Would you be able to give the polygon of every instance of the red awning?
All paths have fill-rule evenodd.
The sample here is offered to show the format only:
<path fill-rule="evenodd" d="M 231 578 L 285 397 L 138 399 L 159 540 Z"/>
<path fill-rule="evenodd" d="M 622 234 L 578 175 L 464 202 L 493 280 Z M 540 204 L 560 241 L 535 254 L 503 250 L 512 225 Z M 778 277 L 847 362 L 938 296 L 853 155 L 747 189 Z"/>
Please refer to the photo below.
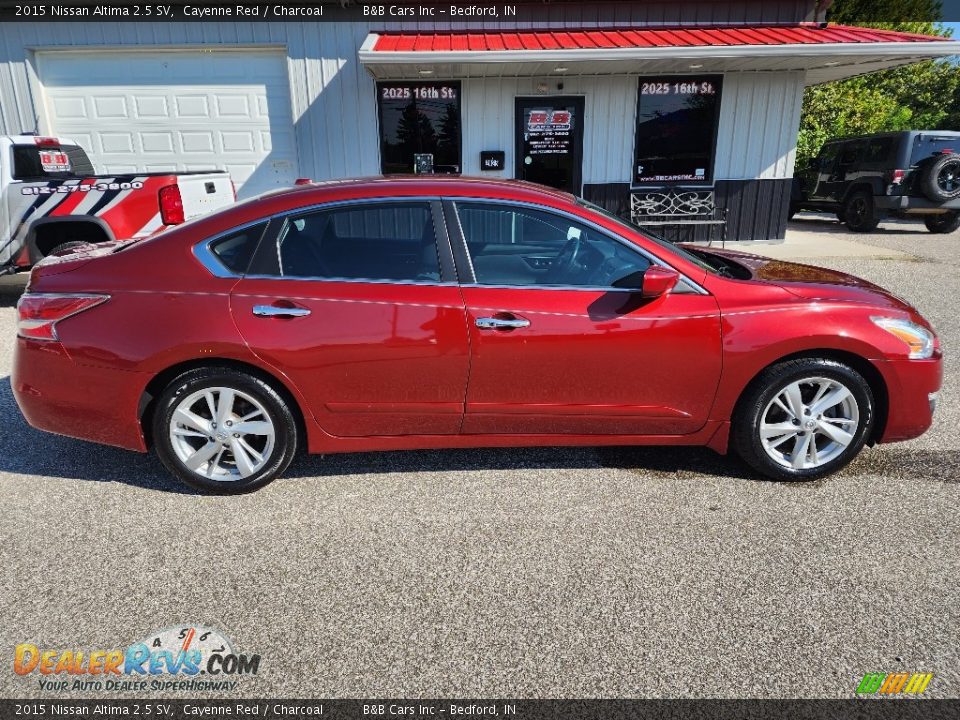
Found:
<path fill-rule="evenodd" d="M 823 44 L 949 42 L 948 38 L 868 28 L 832 25 L 823 28 L 812 24 L 792 25 L 614 29 L 548 30 L 501 32 L 491 32 L 387 33 L 379 34 L 371 49 L 375 52 L 473 52 L 614 49 L 669 47 L 736 46 L 773 46 Z"/>
<path fill-rule="evenodd" d="M 486 77 L 541 77 L 559 74 L 600 75 L 651 73 L 676 73 L 703 68 L 703 72 L 803 72 L 805 84 L 815 84 L 935 58 L 960 54 L 960 43 L 947 38 L 860 27 L 804 23 L 787 25 L 742 25 L 669 27 L 473 30 L 430 32 L 370 32 L 358 53 L 359 61 L 378 79 L 413 79 L 427 76 L 455 78 Z"/>

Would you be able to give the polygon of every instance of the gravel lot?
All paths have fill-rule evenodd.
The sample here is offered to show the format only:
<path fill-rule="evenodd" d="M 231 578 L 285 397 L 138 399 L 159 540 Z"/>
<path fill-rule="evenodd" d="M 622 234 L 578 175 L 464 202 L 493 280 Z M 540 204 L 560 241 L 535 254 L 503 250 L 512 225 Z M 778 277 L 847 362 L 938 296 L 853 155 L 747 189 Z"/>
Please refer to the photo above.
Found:
<path fill-rule="evenodd" d="M 838 477 L 797 486 L 760 481 L 733 460 L 695 449 L 551 449 L 392 453 L 301 459 L 286 478 L 252 495 L 235 498 L 198 496 L 170 481 L 154 458 L 47 435 L 28 428 L 14 405 L 9 380 L 17 286 L 0 280 L 0 587 L 1 697 L 41 697 L 36 677 L 20 678 L 10 672 L 13 646 L 26 640 L 48 648 L 115 648 L 174 624 L 200 622 L 221 628 L 242 652 L 261 654 L 260 675 L 242 680 L 237 696 L 338 697 L 849 697 L 865 671 L 935 672 L 927 696 L 960 697 L 960 481 L 960 236 L 931 236 L 919 226 L 885 225 L 862 243 L 909 253 L 909 258 L 827 257 L 816 262 L 867 277 L 912 301 L 938 328 L 948 353 L 946 380 L 934 429 L 917 441 L 870 450 Z M 793 224 L 793 232 L 839 232 L 835 223 L 806 219 Z"/>

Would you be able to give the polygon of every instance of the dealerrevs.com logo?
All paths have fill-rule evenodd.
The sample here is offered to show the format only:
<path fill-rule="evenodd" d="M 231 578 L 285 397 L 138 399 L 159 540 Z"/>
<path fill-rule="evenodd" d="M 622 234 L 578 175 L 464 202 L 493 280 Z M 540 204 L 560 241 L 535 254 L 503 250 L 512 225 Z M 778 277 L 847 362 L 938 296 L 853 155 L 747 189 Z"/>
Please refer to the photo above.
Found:
<path fill-rule="evenodd" d="M 201 626 L 184 624 L 155 632 L 125 648 L 105 649 L 43 648 L 27 641 L 15 647 L 13 668 L 16 675 L 36 677 L 41 690 L 51 692 L 98 691 L 156 691 L 160 690 L 207 691 L 232 691 L 238 686 L 240 677 L 258 674 L 261 655 L 236 653 L 230 640 L 219 630 Z"/>

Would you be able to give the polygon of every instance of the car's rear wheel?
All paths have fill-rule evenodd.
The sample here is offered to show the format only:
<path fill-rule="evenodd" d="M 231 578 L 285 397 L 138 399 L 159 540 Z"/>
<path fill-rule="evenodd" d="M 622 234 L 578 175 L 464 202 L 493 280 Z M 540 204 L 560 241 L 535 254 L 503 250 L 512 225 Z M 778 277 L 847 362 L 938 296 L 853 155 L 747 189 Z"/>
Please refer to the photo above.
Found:
<path fill-rule="evenodd" d="M 879 219 L 876 214 L 872 197 L 867 191 L 857 191 L 850 196 L 844 204 L 842 212 L 845 224 L 851 230 L 855 232 L 869 232 L 875 229 L 879 223 Z"/>
<path fill-rule="evenodd" d="M 925 225 L 931 233 L 942 234 L 952 233 L 960 227 L 960 212 L 949 212 L 947 213 L 927 216 L 924 220 Z"/>
<path fill-rule="evenodd" d="M 874 421 L 874 401 L 870 386 L 859 373 L 847 365 L 826 359 L 799 359 L 782 363 L 765 370 L 748 389 L 738 405 L 732 428 L 732 442 L 735 450 L 756 471 L 773 479 L 787 481 L 815 479 L 832 473 L 849 463 L 861 450 L 872 429 Z"/>
<path fill-rule="evenodd" d="M 170 383 L 160 396 L 154 418 L 153 435 L 157 452 L 162 462 L 178 479 L 198 489 L 221 493 L 247 492 L 266 485 L 287 468 L 295 454 L 297 439 L 296 422 L 286 401 L 274 388 L 259 378 L 230 368 L 199 368 L 183 374 Z"/>

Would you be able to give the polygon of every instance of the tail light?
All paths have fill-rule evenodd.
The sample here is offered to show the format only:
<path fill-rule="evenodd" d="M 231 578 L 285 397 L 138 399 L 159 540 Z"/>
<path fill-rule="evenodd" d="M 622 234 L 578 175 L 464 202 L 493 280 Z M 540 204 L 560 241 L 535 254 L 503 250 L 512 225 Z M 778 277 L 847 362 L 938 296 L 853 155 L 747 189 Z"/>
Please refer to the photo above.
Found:
<path fill-rule="evenodd" d="M 59 147 L 60 143 L 59 139 L 54 137 L 49 137 L 36 136 L 34 139 L 34 143 L 39 147 Z"/>
<path fill-rule="evenodd" d="M 294 183 L 295 186 L 300 186 L 309 185 L 313 182 L 311 178 L 297 178 Z"/>
<path fill-rule="evenodd" d="M 901 169 L 896 169 L 892 171 L 890 183 L 894 185 L 899 185 L 903 182 L 905 175 L 905 170 Z"/>
<path fill-rule="evenodd" d="M 185 220 L 182 198 L 178 185 L 172 184 L 161 188 L 159 192 L 159 201 L 162 224 L 169 225 L 175 225 L 182 224 Z"/>
<path fill-rule="evenodd" d="M 108 295 L 80 294 L 35 294 L 27 293 L 22 296 L 17 306 L 17 334 L 21 337 L 34 340 L 57 341 L 56 324 L 61 321 L 97 306 L 110 299 Z"/>

